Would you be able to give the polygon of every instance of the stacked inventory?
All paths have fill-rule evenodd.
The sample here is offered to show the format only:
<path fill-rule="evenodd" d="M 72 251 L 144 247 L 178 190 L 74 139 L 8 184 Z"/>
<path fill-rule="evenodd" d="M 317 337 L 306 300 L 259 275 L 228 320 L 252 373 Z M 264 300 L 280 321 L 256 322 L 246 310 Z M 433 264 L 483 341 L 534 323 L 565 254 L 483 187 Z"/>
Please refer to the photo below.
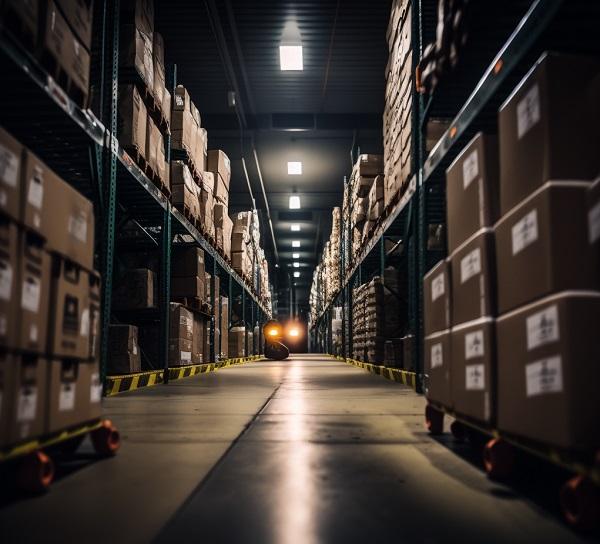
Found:
<path fill-rule="evenodd" d="M 252 235 L 252 230 L 253 215 L 251 211 L 243 211 L 233 215 L 233 231 L 231 237 L 232 259 L 232 265 L 239 275 L 249 281 L 252 273 L 253 267 L 255 247 L 255 242 Z"/>
<path fill-rule="evenodd" d="M 354 359 L 364 361 L 366 357 L 366 307 L 367 283 L 353 289 L 352 324 L 353 352 Z"/>
<path fill-rule="evenodd" d="M 231 175 L 231 170 L 230 161 L 227 155 L 221 150 L 209 150 L 207 160 L 207 168 L 213 175 L 213 185 L 212 187 L 214 199 L 213 217 L 215 228 L 215 246 L 227 260 L 233 260 L 232 249 L 231 245 L 233 224 L 229 216 L 228 210 L 229 200 L 229 187 Z"/>
<path fill-rule="evenodd" d="M 94 247 L 94 211 L 91 203 L 52 171 L 41 160 L 0 128 L 0 237 L 2 241 L 0 255 L 0 386 L 0 446 L 11 444 L 98 418 L 100 414 L 101 386 L 98 369 L 100 277 L 93 267 Z"/>
<path fill-rule="evenodd" d="M 339 291 L 341 286 L 340 282 L 341 252 L 341 211 L 339 207 L 334 207 L 332 214 L 332 230 L 329 242 L 330 243 L 329 250 L 328 261 L 324 261 L 327 269 L 330 280 L 331 297 Z"/>
<path fill-rule="evenodd" d="M 412 171 L 412 128 L 413 88 L 412 84 L 413 56 L 411 35 L 412 23 L 411 7 L 409 0 L 394 0 L 387 33 L 389 56 L 386 71 L 386 84 L 383 123 L 385 178 L 385 206 L 392 202 L 398 194 L 404 191 Z"/>

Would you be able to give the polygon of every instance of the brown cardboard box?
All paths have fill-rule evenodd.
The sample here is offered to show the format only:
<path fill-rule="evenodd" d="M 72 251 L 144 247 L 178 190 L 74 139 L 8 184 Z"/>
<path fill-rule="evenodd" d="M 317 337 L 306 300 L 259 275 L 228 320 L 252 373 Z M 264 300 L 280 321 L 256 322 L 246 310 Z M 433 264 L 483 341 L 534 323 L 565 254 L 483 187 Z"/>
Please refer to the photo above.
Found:
<path fill-rule="evenodd" d="M 496 363 L 495 328 L 495 318 L 486 317 L 451 328 L 451 365 L 450 369 L 452 398 L 454 409 L 458 414 L 484 422 L 492 422 L 495 416 L 494 404 Z"/>
<path fill-rule="evenodd" d="M 16 364 L 14 360 L 15 356 L 11 353 L 3 350 L 0 353 L 0 448 L 4 447 L 8 442 L 8 429 L 11 421 L 12 397 L 14 391 L 12 386 L 14 373 Z"/>
<path fill-rule="evenodd" d="M 424 303 L 424 326 L 425 336 L 428 336 L 435 332 L 446 330 L 450 328 L 450 312 L 452 299 L 451 294 L 450 269 L 450 265 L 448 261 L 442 260 L 431 269 L 424 277 L 423 281 Z"/>
<path fill-rule="evenodd" d="M 93 0 L 56 0 L 61 12 L 67 21 L 77 38 L 88 51 L 91 51 L 92 37 L 93 15 Z"/>
<path fill-rule="evenodd" d="M 99 370 L 98 361 L 94 362 L 86 362 L 80 364 L 79 369 L 82 387 L 82 402 L 80 410 L 81 415 L 85 418 L 84 421 L 89 421 L 100 418 L 102 414 L 102 408 L 101 404 L 102 396 L 102 384 Z"/>
<path fill-rule="evenodd" d="M 162 109 L 169 124 L 171 124 L 171 119 L 172 97 L 170 92 L 166 86 L 163 92 Z"/>
<path fill-rule="evenodd" d="M 495 265 L 494 234 L 490 227 L 477 232 L 456 249 L 450 257 L 452 293 L 451 324 L 456 325 L 482 317 L 496 315 L 495 278 L 496 269 Z"/>
<path fill-rule="evenodd" d="M 116 310 L 124 310 L 139 309 L 155 307 L 158 301 L 156 295 L 157 287 L 155 275 L 153 271 L 142 268 L 138 269 L 129 270 L 121 277 L 113 294 L 113 304 Z"/>
<path fill-rule="evenodd" d="M 229 298 L 222 296 L 221 299 L 221 313 L 220 328 L 221 342 L 220 357 L 223 359 L 227 359 L 229 355 Z"/>
<path fill-rule="evenodd" d="M 194 276 L 203 277 L 205 273 L 205 258 L 203 249 L 193 246 L 189 246 L 187 247 L 175 248 L 172 254 L 171 271 L 171 275 L 174 277 L 179 277 Z"/>
<path fill-rule="evenodd" d="M 6 444 L 12 444 L 22 442 L 30 438 L 41 436 L 45 431 L 46 387 L 47 364 L 46 360 L 36 355 L 14 355 L 4 361 L 12 369 L 6 369 L 7 389 L 11 392 L 8 397 L 10 404 L 5 432 Z"/>
<path fill-rule="evenodd" d="M 171 296 L 175 298 L 181 298 L 185 297 L 194 298 L 198 298 L 203 301 L 205 297 L 205 278 L 203 274 L 202 276 L 173 277 L 171 280 Z"/>
<path fill-rule="evenodd" d="M 37 353 L 44 353 L 46 349 L 48 326 L 48 319 L 50 280 L 50 257 L 41 246 L 39 239 L 29 233 L 22 232 L 20 238 L 20 261 L 17 276 L 20 282 L 20 332 L 17 344 L 20 349 Z"/>
<path fill-rule="evenodd" d="M 126 24 L 121 26 L 119 48 L 120 46 L 120 63 L 122 67 L 136 71 L 143 80 L 147 88 L 151 90 L 154 88 L 154 80 L 153 47 L 152 36 L 141 31 L 133 25 Z"/>
<path fill-rule="evenodd" d="M 233 223 L 229 216 L 225 215 L 223 219 L 222 235 L 223 243 L 223 251 L 226 256 L 231 258 L 231 243 L 232 235 Z"/>
<path fill-rule="evenodd" d="M 109 340 L 108 373 L 112 375 L 127 374 L 141 371 L 141 355 L 138 340 L 138 328 L 133 325 L 110 325 L 108 342 Z"/>
<path fill-rule="evenodd" d="M 82 94 L 82 100 L 81 104 L 87 108 L 87 98 L 89 93 L 91 57 L 89 52 L 72 33 L 67 43 L 66 51 L 68 60 L 68 72 L 71 78 L 72 84 L 78 87 Z"/>
<path fill-rule="evenodd" d="M 160 132 L 150 115 L 148 115 L 145 148 L 145 157 L 150 167 L 154 172 L 158 173 L 158 147 L 161 136 Z"/>
<path fill-rule="evenodd" d="M 157 101 L 161 106 L 161 110 L 164 100 L 164 94 L 166 87 L 164 53 L 164 40 L 161 34 L 157 33 L 154 33 L 153 38 L 153 58 L 154 86 L 153 91 Z"/>
<path fill-rule="evenodd" d="M 372 178 L 383 172 L 383 155 L 363 154 L 358 157 L 355 167 L 358 176 L 372 177 Z"/>
<path fill-rule="evenodd" d="M 133 85 L 120 85 L 118 95 L 118 133 L 119 143 L 125 148 L 134 148 L 142 157 L 146 158 L 146 135 L 148 128 L 148 119 L 147 110 L 137 88 Z"/>
<path fill-rule="evenodd" d="M 208 323 L 203 315 L 198 313 L 193 313 L 192 356 L 192 364 L 201 364 L 209 362 L 209 353 L 204 350 L 208 326 Z"/>
<path fill-rule="evenodd" d="M 16 224 L 4 217 L 0 217 L 0 347 L 14 349 L 18 346 L 19 333 L 18 329 L 19 321 L 18 317 L 20 304 L 18 281 L 19 253 L 19 234 Z"/>
<path fill-rule="evenodd" d="M 362 198 L 368 197 L 374 182 L 375 176 L 358 176 L 355 183 L 355 194 Z"/>
<path fill-rule="evenodd" d="M 90 351 L 90 274 L 80 266 L 53 255 L 50 288 L 50 302 L 48 344 L 48 354 L 55 357 L 67 357 L 79 359 L 88 359 Z"/>
<path fill-rule="evenodd" d="M 90 337 L 88 358 L 92 361 L 98 361 L 100 354 L 101 332 L 101 308 L 102 304 L 101 297 L 101 278 L 98 272 L 94 271 L 89 274 L 89 287 L 90 309 Z"/>
<path fill-rule="evenodd" d="M 192 364 L 192 340 L 180 338 L 169 338 L 169 366 L 182 366 Z"/>
<path fill-rule="evenodd" d="M 245 327 L 233 327 L 229 330 L 228 339 L 228 346 L 229 358 L 240 358 L 246 356 L 245 347 Z"/>
<path fill-rule="evenodd" d="M 16 221 L 21 221 L 21 184 L 22 162 L 23 146 L 7 132 L 0 127 L 0 212 L 4 213 Z"/>
<path fill-rule="evenodd" d="M 468 238 L 481 229 L 492 226 L 499 217 L 499 181 L 498 142 L 495 136 L 486 135 L 480 132 L 467 145 L 446 171 L 446 185 L 448 237 L 448 252 L 451 253 Z"/>
<path fill-rule="evenodd" d="M 546 182 L 552 180 L 592 180 L 600 173 L 600 137 L 598 131 L 598 117 L 589 113 L 598 110 L 596 105 L 600 100 L 600 87 L 597 83 L 600 72 L 600 63 L 597 59 L 550 53 L 544 53 L 499 110 L 500 160 L 500 211 L 503 216 L 528 195 Z M 574 73 L 578 74 L 576 86 L 567 84 Z"/>
<path fill-rule="evenodd" d="M 600 349 L 597 326 L 600 321 L 600 293 L 568 291 L 555 294 L 501 316 L 497 321 L 498 339 L 498 429 L 534 440 L 567 449 L 586 450 L 593 454 L 600 445 L 600 430 L 597 419 L 600 408 L 598 389 L 600 378 Z"/>
<path fill-rule="evenodd" d="M 229 158 L 222 150 L 208 150 L 207 155 L 207 170 L 213 172 L 215 181 L 215 196 L 220 196 L 221 193 L 227 193 L 228 195 L 231 176 L 231 167 Z"/>
<path fill-rule="evenodd" d="M 3 0 L 0 3 L 0 17 L 4 26 L 14 32 L 18 33 L 23 40 L 26 46 L 34 49 L 37 45 L 38 39 L 39 3 L 37 0 Z"/>
<path fill-rule="evenodd" d="M 198 196 L 198 189 L 192 178 L 191 174 L 187 166 L 181 161 L 171 161 L 171 179 L 172 195 L 171 199 L 173 204 L 179 209 L 195 218 L 200 218 L 200 208 Z"/>
<path fill-rule="evenodd" d="M 450 409 L 453 407 L 451 389 L 451 338 L 450 331 L 446 330 L 430 335 L 424 339 L 425 383 L 425 393 L 428 399 Z"/>
<path fill-rule="evenodd" d="M 213 218 L 215 227 L 223 227 L 226 216 L 228 219 L 228 210 L 227 205 L 222 203 L 216 202 L 213 209 Z"/>
<path fill-rule="evenodd" d="M 41 236 L 45 236 L 45 229 L 46 225 L 42 223 L 43 213 L 44 195 L 50 192 L 48 178 L 56 176 L 41 160 L 28 150 L 25 150 L 23 171 L 24 169 L 24 180 L 22 198 L 22 210 L 21 217 L 24 225 L 29 229 L 36 231 Z"/>
<path fill-rule="evenodd" d="M 181 304 L 172 302 L 170 304 L 170 338 L 173 339 L 178 339 L 177 338 L 191 341 L 193 338 L 193 313 Z"/>
<path fill-rule="evenodd" d="M 568 289 L 597 289 L 600 279 L 594 272 L 594 255 L 587 241 L 586 192 L 589 185 L 583 182 L 551 182 L 541 187 L 502 218 L 495 226 L 499 314 L 505 312 L 553 292 Z"/>

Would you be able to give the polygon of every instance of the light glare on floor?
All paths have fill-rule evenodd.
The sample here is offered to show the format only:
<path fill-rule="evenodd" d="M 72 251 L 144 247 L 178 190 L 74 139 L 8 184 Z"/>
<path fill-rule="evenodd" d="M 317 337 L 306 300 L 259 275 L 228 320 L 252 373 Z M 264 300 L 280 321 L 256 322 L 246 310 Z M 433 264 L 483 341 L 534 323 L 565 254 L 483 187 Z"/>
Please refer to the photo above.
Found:
<path fill-rule="evenodd" d="M 301 45 L 280 45 L 280 66 L 282 71 L 290 71 L 294 70 L 299 71 L 303 70 L 303 51 Z"/>
<path fill-rule="evenodd" d="M 301 208 L 300 197 L 297 195 L 293 195 L 289 197 L 289 209 L 299 209 Z"/>
<path fill-rule="evenodd" d="M 301 175 L 302 173 L 302 162 L 293 161 L 287 163 L 288 173 L 288 175 Z"/>
<path fill-rule="evenodd" d="M 295 248 L 299 248 L 300 246 L 300 242 L 299 240 L 296 240 L 292 241 L 292 247 Z"/>

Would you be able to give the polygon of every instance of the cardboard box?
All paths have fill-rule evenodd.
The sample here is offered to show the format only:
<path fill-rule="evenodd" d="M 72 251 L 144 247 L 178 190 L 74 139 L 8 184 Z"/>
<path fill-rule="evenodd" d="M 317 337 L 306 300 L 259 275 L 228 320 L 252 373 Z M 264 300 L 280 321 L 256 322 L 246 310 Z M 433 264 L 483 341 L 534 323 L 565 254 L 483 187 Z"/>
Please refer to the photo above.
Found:
<path fill-rule="evenodd" d="M 171 267 L 171 275 L 174 277 L 179 277 L 194 276 L 203 277 L 205 273 L 205 257 L 203 249 L 193 246 L 187 246 L 189 247 L 173 248 Z"/>
<path fill-rule="evenodd" d="M 164 41 L 162 35 L 158 33 L 154 33 L 153 38 L 153 59 L 154 87 L 153 89 L 154 95 L 157 101 L 162 107 L 164 99 L 164 93 L 166 89 L 165 63 L 164 60 Z"/>
<path fill-rule="evenodd" d="M 203 301 L 205 298 L 205 277 L 204 274 L 201 276 L 173 277 L 171 280 L 171 296 L 175 298 L 181 298 L 185 297 L 192 298 L 197 298 Z"/>
<path fill-rule="evenodd" d="M 245 343 L 245 327 L 233 327 L 229 330 L 228 339 L 228 350 L 229 358 L 241 358 L 246 356 Z"/>
<path fill-rule="evenodd" d="M 158 173 L 158 147 L 160 136 L 161 138 L 160 132 L 150 115 L 148 115 L 145 148 L 145 157 L 150 167 L 154 172 Z"/>
<path fill-rule="evenodd" d="M 138 342 L 138 328 L 133 325 L 120 324 L 118 325 L 110 325 L 108 343 L 109 341 L 108 373 L 112 375 L 127 374 L 141 371 L 141 354 Z"/>
<path fill-rule="evenodd" d="M 22 232 L 20 236 L 20 260 L 17 276 L 20 282 L 20 331 L 18 341 L 18 348 L 26 351 L 40 354 L 45 352 L 47 343 L 50 282 L 50 256 L 42 247 L 39 239 L 30 233 Z"/>
<path fill-rule="evenodd" d="M 208 150 L 207 155 L 207 170 L 214 174 L 215 186 L 215 196 L 220 197 L 226 193 L 228 195 L 231 176 L 231 166 L 229 158 L 222 150 Z"/>
<path fill-rule="evenodd" d="M 0 448 L 4 447 L 8 442 L 8 429 L 11 422 L 12 399 L 13 391 L 12 381 L 16 364 L 14 360 L 15 356 L 11 353 L 3 350 L 0 353 Z"/>
<path fill-rule="evenodd" d="M 439 332 L 450 328 L 451 292 L 451 280 L 450 265 L 448 261 L 442 260 L 431 269 L 424 277 L 423 281 L 424 303 L 424 328 L 425 336 L 428 336 L 435 332 Z"/>
<path fill-rule="evenodd" d="M 89 94 L 91 58 L 88 50 L 71 32 L 67 44 L 66 51 L 68 60 L 67 69 L 68 73 L 71 79 L 71 83 L 78 88 L 81 94 L 81 99 L 79 103 L 82 107 L 87 107 L 87 99 Z"/>
<path fill-rule="evenodd" d="M 91 50 L 92 40 L 93 14 L 93 0 L 57 0 L 58 7 L 78 40 L 89 51 Z"/>
<path fill-rule="evenodd" d="M 90 311 L 90 332 L 89 351 L 88 358 L 92 361 L 98 361 L 100 356 L 101 332 L 101 309 L 102 305 L 101 294 L 101 278 L 99 273 L 94 271 L 89 274 L 89 287 Z"/>
<path fill-rule="evenodd" d="M 6 214 L 15 221 L 21 221 L 21 186 L 22 164 L 23 146 L 7 132 L 0 127 L 0 212 Z"/>
<path fill-rule="evenodd" d="M 148 128 L 148 117 L 147 110 L 137 88 L 133 85 L 120 85 L 118 93 L 118 135 L 119 143 L 125 148 L 134 148 L 142 157 L 146 158 L 146 135 Z"/>
<path fill-rule="evenodd" d="M 595 289 L 599 287 L 600 278 L 595 273 L 593 264 L 595 259 L 592 249 L 588 243 L 588 228 L 586 214 L 586 194 L 589 184 L 582 182 L 550 182 L 541 187 L 502 218 L 495 226 L 498 291 L 498 312 L 503 313 L 553 292 L 569 289 Z"/>
<path fill-rule="evenodd" d="M 204 350 L 207 340 L 208 328 L 209 324 L 206 320 L 204 316 L 198 313 L 193 313 L 192 356 L 192 364 L 201 364 L 209 362 L 209 352 Z"/>
<path fill-rule="evenodd" d="M 373 176 L 358 176 L 355 183 L 355 194 L 362 198 L 368 197 L 372 187 L 375 177 Z"/>
<path fill-rule="evenodd" d="M 99 370 L 99 366 L 97 361 L 91 362 L 82 362 L 79 367 L 80 376 L 82 387 L 82 403 L 80 409 L 81 414 L 85 419 L 82 421 L 91 421 L 100 418 L 102 414 L 102 390 L 103 388 Z"/>
<path fill-rule="evenodd" d="M 19 324 L 20 292 L 18 283 L 19 261 L 19 235 L 17 225 L 7 218 L 0 216 L 0 347 L 14 349 L 18 346 L 19 336 Z"/>
<path fill-rule="evenodd" d="M 182 366 L 192 364 L 192 340 L 177 338 L 169 338 L 169 352 L 168 354 L 169 366 Z"/>
<path fill-rule="evenodd" d="M 198 189 L 192 178 L 191 174 L 187 166 L 182 161 L 172 161 L 171 166 L 171 180 L 172 194 L 171 201 L 180 210 L 194 218 L 200 218 L 200 208 L 198 196 Z"/>
<path fill-rule="evenodd" d="M 496 356 L 495 333 L 495 318 L 486 317 L 451 328 L 451 395 L 455 412 L 459 414 L 478 421 L 490 423 L 495 419 L 495 390 Z"/>
<path fill-rule="evenodd" d="M 223 219 L 222 236 L 222 245 L 224 254 L 231 259 L 232 252 L 231 251 L 231 244 L 233 224 L 232 220 L 230 219 L 228 215 L 225 215 Z"/>
<path fill-rule="evenodd" d="M 355 171 L 358 176 L 370 177 L 372 178 L 384 172 L 383 163 L 383 155 L 364 154 L 360 154 L 355 167 Z"/>
<path fill-rule="evenodd" d="M 597 423 L 597 415 L 600 411 L 600 397 L 597 392 L 600 381 L 600 366 L 594 363 L 600 360 L 597 325 L 600 321 L 600 293 L 568 291 L 555 294 L 501 316 L 497 321 L 498 341 L 498 428 L 503 431 L 569 450 L 584 450 L 594 454 L 600 445 L 600 428 Z"/>
<path fill-rule="evenodd" d="M 88 359 L 90 351 L 90 274 L 80 266 L 53 255 L 50 288 L 50 302 L 48 344 L 48 354 L 55 357 L 67 357 L 79 359 Z"/>
<path fill-rule="evenodd" d="M 151 92 L 154 88 L 153 38 L 151 34 L 147 34 L 130 24 L 125 24 L 120 26 L 120 39 L 119 43 L 120 53 L 120 65 L 125 68 L 136 71 L 140 75 L 146 86 Z"/>
<path fill-rule="evenodd" d="M 148 269 L 139 269 L 127 270 L 125 274 L 121 277 L 113 294 L 113 304 L 116 310 L 126 310 L 141 309 L 154 307 L 158 304 L 156 276 L 154 272 Z"/>
<path fill-rule="evenodd" d="M 600 171 L 600 137 L 598 133 L 598 103 L 600 99 L 600 63 L 597 59 L 552 53 L 544 53 L 502 106 L 499 112 L 500 164 L 500 210 L 503 215 L 543 184 L 551 180 L 593 180 Z M 574 73 L 578 74 L 577 85 L 566 84 Z"/>
<path fill-rule="evenodd" d="M 170 339 L 178 339 L 193 340 L 193 313 L 181 304 L 172 302 L 170 304 Z"/>
<path fill-rule="evenodd" d="M 3 0 L 0 3 L 0 17 L 4 26 L 14 32 L 20 33 L 19 36 L 27 47 L 33 49 L 37 46 L 38 38 L 39 4 L 38 0 Z"/>
<path fill-rule="evenodd" d="M 163 92 L 162 110 L 166 118 L 168 123 L 171 124 L 171 119 L 172 97 L 170 92 L 166 86 Z"/>
<path fill-rule="evenodd" d="M 220 350 L 219 355 L 221 359 L 227 359 L 229 355 L 229 298 L 222 296 L 221 299 L 221 315 L 220 324 L 221 346 Z"/>
<path fill-rule="evenodd" d="M 5 444 L 15 444 L 44 434 L 45 428 L 46 399 L 47 389 L 46 385 L 47 367 L 46 360 L 36 355 L 0 355 L 1 366 L 7 365 L 2 370 L 5 388 L 8 392 L 9 405 L 6 416 L 5 425 Z"/>
<path fill-rule="evenodd" d="M 476 232 L 483 228 L 493 226 L 499 216 L 499 177 L 498 142 L 495 136 L 486 135 L 480 132 L 467 145 L 446 171 L 447 226 L 448 236 L 448 252 L 452 253 L 455 249 Z"/>
<path fill-rule="evenodd" d="M 496 315 L 496 296 L 494 235 L 492 229 L 488 228 L 477 232 L 456 249 L 449 259 L 452 272 L 451 279 L 452 289 L 451 324 L 456 325 L 482 317 Z"/>

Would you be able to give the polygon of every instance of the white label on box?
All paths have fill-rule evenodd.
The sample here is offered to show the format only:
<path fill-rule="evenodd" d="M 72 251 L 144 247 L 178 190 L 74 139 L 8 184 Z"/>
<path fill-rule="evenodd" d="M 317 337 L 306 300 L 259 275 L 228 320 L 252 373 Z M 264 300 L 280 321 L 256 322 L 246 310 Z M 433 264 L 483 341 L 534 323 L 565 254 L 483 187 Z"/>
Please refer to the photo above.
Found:
<path fill-rule="evenodd" d="M 443 366 L 443 348 L 442 343 L 438 343 L 431 346 L 431 369 Z"/>
<path fill-rule="evenodd" d="M 466 282 L 467 280 L 481 272 L 481 252 L 479 247 L 465 256 L 461 261 L 461 284 Z"/>
<path fill-rule="evenodd" d="M 183 107 L 184 105 L 184 97 L 180 95 L 176 94 L 175 97 L 176 106 L 179 107 Z"/>
<path fill-rule="evenodd" d="M 520 252 L 529 245 L 538 239 L 538 233 L 537 210 L 533 210 L 527 214 L 512 227 L 512 252 L 513 256 Z"/>
<path fill-rule="evenodd" d="M 87 240 L 87 216 L 84 212 L 80 211 L 77 215 L 70 215 L 68 223 L 68 232 L 75 238 L 82 243 L 86 244 Z"/>
<path fill-rule="evenodd" d="M 100 403 L 101 399 L 102 391 L 102 385 L 100 379 L 99 373 L 95 372 L 97 373 L 92 373 L 91 377 L 90 394 L 90 399 L 91 403 Z"/>
<path fill-rule="evenodd" d="M 432 302 L 434 301 L 445 293 L 445 288 L 444 277 L 443 273 L 437 276 L 432 280 L 431 289 Z"/>
<path fill-rule="evenodd" d="M 555 356 L 549 358 L 543 359 L 527 365 L 525 369 L 526 373 L 526 391 L 528 397 L 548 393 L 561 392 L 563 389 L 561 356 Z"/>
<path fill-rule="evenodd" d="M 43 182 L 41 176 L 39 177 L 34 174 L 34 177 L 30 180 L 27 199 L 28 203 L 38 209 L 42 208 L 44 189 Z M 37 168 L 36 173 L 37 175 Z"/>
<path fill-rule="evenodd" d="M 183 351 L 180 352 L 180 357 L 181 361 L 190 361 L 191 359 L 191 352 Z"/>
<path fill-rule="evenodd" d="M 18 174 L 19 162 L 19 157 L 10 150 L 1 144 L 0 145 L 0 180 L 5 184 L 12 187 L 16 187 Z"/>
<path fill-rule="evenodd" d="M 89 308 L 85 308 L 82 312 L 80 330 L 80 336 L 85 337 L 89 337 L 90 325 L 90 312 Z"/>
<path fill-rule="evenodd" d="M 37 325 L 33 323 L 30 327 L 29 340 L 33 343 L 37 343 L 38 339 L 38 329 Z"/>
<path fill-rule="evenodd" d="M 485 368 L 483 364 L 477 364 L 475 365 L 468 365 L 465 367 L 466 377 L 466 382 L 465 384 L 466 390 L 485 390 Z"/>
<path fill-rule="evenodd" d="M 476 179 L 479 174 L 478 165 L 478 154 L 477 150 L 472 151 L 463 162 L 463 189 L 467 189 L 473 180 Z"/>
<path fill-rule="evenodd" d="M 595 243 L 600 237 L 600 202 L 591 208 L 588 215 L 589 239 L 590 243 Z"/>
<path fill-rule="evenodd" d="M 476 358 L 484 356 L 485 352 L 484 343 L 484 337 L 483 330 L 478 330 L 473 332 L 472 332 L 465 335 L 465 359 L 469 359 Z"/>
<path fill-rule="evenodd" d="M 528 350 L 559 340 L 560 336 L 559 331 L 558 309 L 555 304 L 539 312 L 528 317 L 526 321 L 527 337 L 527 346 Z"/>
<path fill-rule="evenodd" d="M 17 422 L 21 423 L 35 420 L 37 404 L 37 387 L 25 386 L 20 388 L 17 407 Z"/>
<path fill-rule="evenodd" d="M 37 313 L 39 309 L 41 287 L 41 283 L 38 278 L 30 276 L 24 280 L 23 284 L 21 304 L 22 308 L 33 313 Z"/>
<path fill-rule="evenodd" d="M 519 102 L 517 106 L 517 130 L 519 139 L 523 137 L 540 119 L 540 102 L 538 85 L 537 84 L 533 86 Z"/>
<path fill-rule="evenodd" d="M 9 262 L 2 260 L 0 263 L 0 299 L 3 300 L 8 301 L 11 299 L 13 276 L 13 270 L 11 265 Z"/>
<path fill-rule="evenodd" d="M 58 408 L 60 412 L 69 411 L 74 410 L 75 406 L 75 391 L 76 387 L 74 383 L 63 383 L 60 385 L 59 400 L 59 404 Z"/>

